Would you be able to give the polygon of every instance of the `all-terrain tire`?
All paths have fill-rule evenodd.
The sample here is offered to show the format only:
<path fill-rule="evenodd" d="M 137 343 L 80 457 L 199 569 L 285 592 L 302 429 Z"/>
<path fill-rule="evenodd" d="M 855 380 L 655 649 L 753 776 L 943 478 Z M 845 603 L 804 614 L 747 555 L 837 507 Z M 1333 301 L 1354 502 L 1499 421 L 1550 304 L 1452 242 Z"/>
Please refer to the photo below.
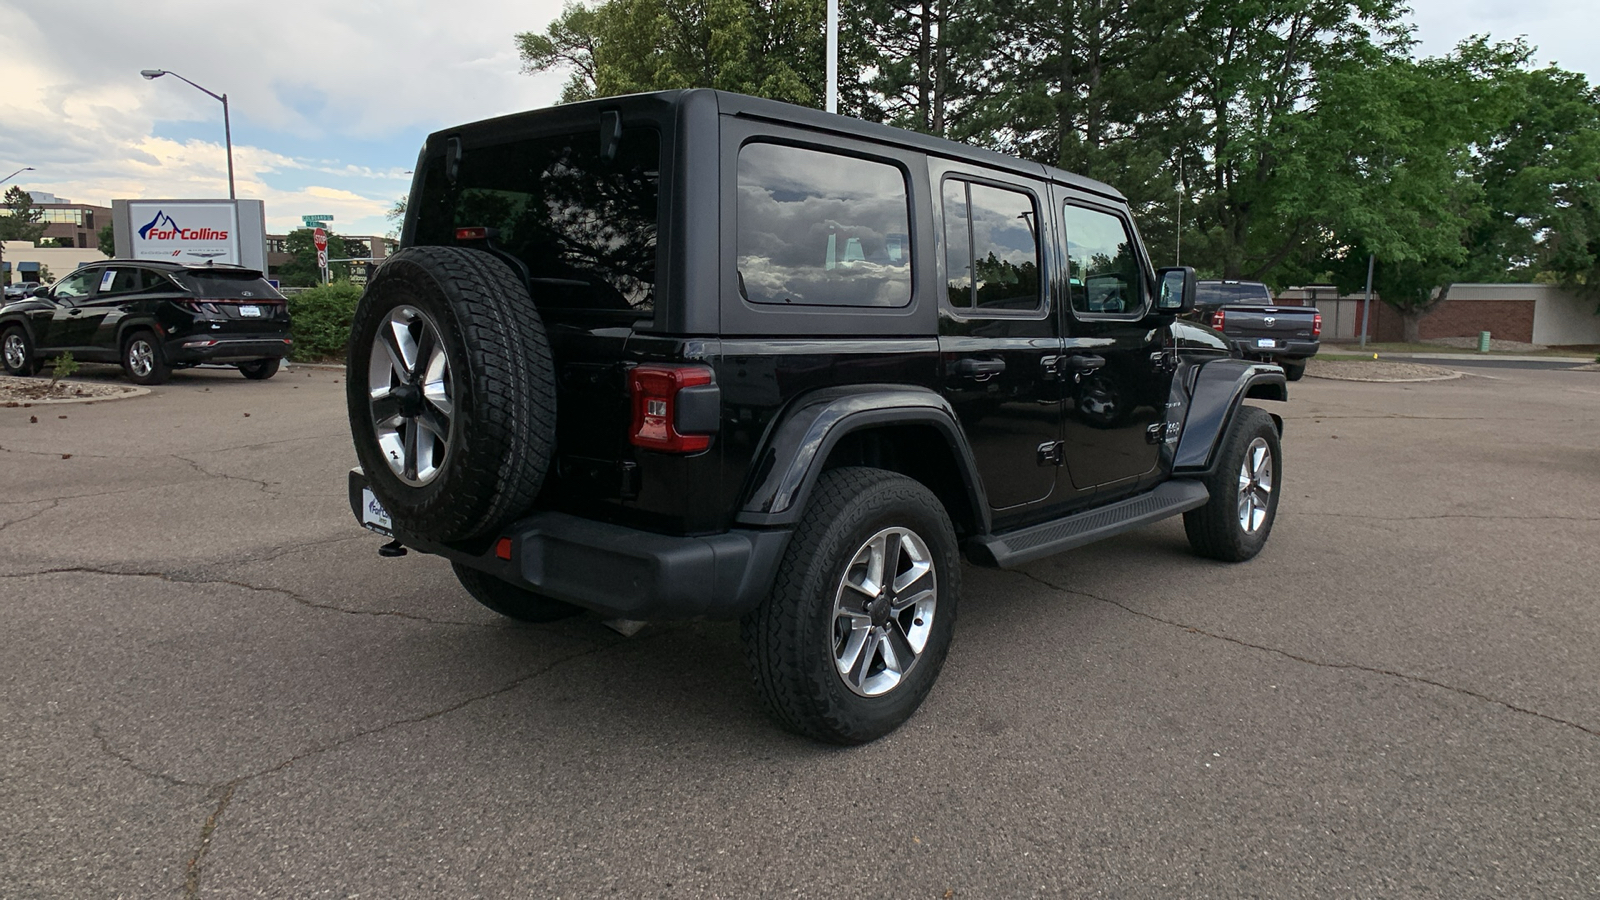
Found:
<path fill-rule="evenodd" d="M 251 380 L 266 380 L 274 376 L 279 370 L 281 362 L 275 357 L 238 364 L 239 370 L 244 377 Z"/>
<path fill-rule="evenodd" d="M 1241 562 L 1257 556 L 1270 535 L 1281 490 L 1281 449 L 1278 431 L 1271 417 L 1259 408 L 1241 406 L 1219 452 L 1218 466 L 1204 482 L 1211 496 L 1205 505 L 1184 514 L 1185 531 L 1193 549 L 1202 556 L 1229 562 Z"/>
<path fill-rule="evenodd" d="M 556 394 L 553 363 L 545 328 L 525 285 L 507 264 L 487 252 L 462 247 L 409 247 L 387 260 L 374 276 L 355 312 L 347 362 L 347 406 L 356 453 L 373 490 L 402 533 L 442 542 L 461 541 L 493 533 L 528 509 L 538 493 L 550 464 L 556 425 Z M 372 366 L 377 330 L 402 306 L 418 312 L 436 328 L 448 364 L 450 398 L 445 457 L 425 483 L 407 483 L 391 466 L 378 440 L 371 384 L 373 371 L 388 378 L 386 365 Z"/>
<path fill-rule="evenodd" d="M 922 484 L 897 473 L 871 468 L 842 468 L 825 472 L 819 479 L 782 560 L 769 596 L 741 620 L 741 636 L 758 692 L 770 713 L 786 728 L 815 739 L 842 744 L 860 744 L 879 738 L 905 722 L 926 698 L 944 663 L 952 638 L 960 589 L 960 567 L 954 527 L 938 498 Z M 854 559 L 884 533 L 912 534 L 924 545 L 933 573 L 936 605 L 930 609 L 931 625 L 922 648 L 895 685 L 871 697 L 849 686 L 837 660 L 850 631 L 837 629 L 836 597 L 854 597 L 856 591 L 843 585 Z M 881 579 L 892 586 L 897 579 L 886 573 Z M 913 626 L 924 625 L 920 608 Z"/>
<path fill-rule="evenodd" d="M 1305 360 L 1295 360 L 1291 361 L 1285 360 L 1280 363 L 1285 373 L 1286 381 L 1298 381 L 1302 379 L 1305 373 L 1307 364 Z"/>
<path fill-rule="evenodd" d="M 20 325 L 13 325 L 0 334 L 0 362 L 7 374 L 15 376 L 30 376 L 38 369 L 34 354 L 34 348 L 26 330 Z"/>
<path fill-rule="evenodd" d="M 124 339 L 121 355 L 121 364 L 129 380 L 139 385 L 158 385 L 166 383 L 170 378 L 173 369 L 166 359 L 161 340 L 151 331 L 142 329 L 130 333 Z"/>
<path fill-rule="evenodd" d="M 488 574 L 452 561 L 453 571 L 463 588 L 482 605 L 504 616 L 521 621 L 534 623 L 549 622 L 567 618 L 582 612 L 581 608 L 522 588 Z"/>

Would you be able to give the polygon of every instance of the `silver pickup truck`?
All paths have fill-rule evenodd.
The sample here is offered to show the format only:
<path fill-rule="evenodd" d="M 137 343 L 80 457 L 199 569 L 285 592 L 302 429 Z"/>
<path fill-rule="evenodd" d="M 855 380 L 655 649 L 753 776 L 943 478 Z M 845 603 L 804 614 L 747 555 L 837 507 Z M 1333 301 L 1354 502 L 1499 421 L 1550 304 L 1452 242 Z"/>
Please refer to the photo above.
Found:
<path fill-rule="evenodd" d="M 1288 380 L 1299 380 L 1304 374 L 1307 359 L 1315 355 L 1319 349 L 1322 316 L 1315 307 L 1276 306 L 1267 285 L 1255 282 L 1233 281 L 1199 281 L 1192 318 L 1222 333 L 1233 349 L 1243 357 L 1276 363 L 1282 367 Z"/>

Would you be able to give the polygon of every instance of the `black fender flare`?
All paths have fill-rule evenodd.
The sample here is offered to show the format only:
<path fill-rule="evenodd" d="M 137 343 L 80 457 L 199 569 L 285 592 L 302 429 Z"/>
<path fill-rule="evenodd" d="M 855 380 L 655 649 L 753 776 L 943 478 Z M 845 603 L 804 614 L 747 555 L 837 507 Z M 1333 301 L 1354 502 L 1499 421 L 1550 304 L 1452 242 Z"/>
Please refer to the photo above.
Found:
<path fill-rule="evenodd" d="M 0 333 L 14 325 L 22 327 L 29 341 L 37 352 L 39 348 L 37 338 L 29 318 L 23 310 L 0 317 Z"/>
<path fill-rule="evenodd" d="M 973 527 L 983 534 L 990 531 L 989 507 L 971 447 L 949 403 L 934 390 L 887 384 L 861 384 L 820 389 L 797 398 L 770 426 L 755 461 L 736 521 L 744 526 L 792 526 L 802 513 L 826 460 L 839 441 L 849 434 L 886 425 L 927 425 L 940 433 L 952 455 L 974 518 Z"/>
<path fill-rule="evenodd" d="M 1190 393 L 1189 407 L 1173 464 L 1173 476 L 1207 475 L 1214 464 L 1215 451 L 1232 425 L 1236 412 L 1246 397 L 1282 401 L 1288 400 L 1286 376 L 1280 366 L 1230 358 L 1211 361 L 1199 369 Z M 1284 430 L 1282 416 L 1272 415 L 1280 436 Z"/>
<path fill-rule="evenodd" d="M 124 317 L 121 321 L 117 322 L 116 340 L 114 349 L 118 354 L 122 353 L 125 342 L 129 333 L 134 330 L 151 330 L 161 342 L 165 342 L 168 336 L 166 328 L 159 323 L 154 316 L 145 315 Z"/>

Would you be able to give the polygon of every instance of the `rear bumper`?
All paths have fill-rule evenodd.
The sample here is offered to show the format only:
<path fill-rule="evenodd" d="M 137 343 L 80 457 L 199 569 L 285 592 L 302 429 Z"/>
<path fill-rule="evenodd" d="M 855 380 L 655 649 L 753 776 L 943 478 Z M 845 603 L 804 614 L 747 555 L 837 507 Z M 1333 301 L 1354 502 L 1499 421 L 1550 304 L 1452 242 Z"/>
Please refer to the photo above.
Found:
<path fill-rule="evenodd" d="M 541 594 L 617 618 L 644 620 L 695 618 L 735 619 L 756 605 L 767 595 L 790 535 L 790 530 L 738 530 L 698 537 L 664 535 L 545 510 L 530 515 L 512 524 L 480 551 L 418 539 L 396 529 L 392 536 L 405 546 L 444 557 Z M 370 523 L 364 493 L 368 480 L 358 467 L 349 473 L 349 500 L 356 519 L 371 530 L 388 533 Z M 495 549 L 501 538 L 510 539 L 510 560 L 498 557 Z"/>
<path fill-rule="evenodd" d="M 292 347 L 289 335 L 280 333 L 232 337 L 197 334 L 169 340 L 164 346 L 166 359 L 173 363 L 236 362 L 273 358 L 278 359 L 287 357 Z"/>
<path fill-rule="evenodd" d="M 1230 338 L 1229 342 L 1234 350 L 1246 358 L 1261 359 L 1275 361 L 1281 359 L 1301 359 L 1313 356 L 1319 351 L 1320 340 L 1275 340 L 1275 346 L 1270 348 L 1258 346 L 1258 338 Z"/>

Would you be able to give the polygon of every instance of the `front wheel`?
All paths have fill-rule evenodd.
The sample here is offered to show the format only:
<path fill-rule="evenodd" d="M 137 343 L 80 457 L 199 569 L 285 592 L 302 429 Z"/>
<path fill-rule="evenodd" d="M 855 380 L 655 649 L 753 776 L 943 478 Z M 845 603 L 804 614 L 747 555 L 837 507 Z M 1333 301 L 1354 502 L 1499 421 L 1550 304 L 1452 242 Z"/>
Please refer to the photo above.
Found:
<path fill-rule="evenodd" d="M 274 376 L 280 368 L 280 360 L 276 358 L 271 358 L 241 363 L 237 366 L 244 377 L 251 380 L 265 380 Z"/>
<path fill-rule="evenodd" d="M 5 373 L 15 376 L 27 376 L 33 374 L 36 368 L 31 342 L 25 329 L 19 325 L 14 325 L 4 331 L 0 338 L 0 357 L 3 361 Z"/>
<path fill-rule="evenodd" d="M 922 484 L 896 473 L 870 468 L 843 468 L 822 474 L 779 567 L 771 594 L 741 621 L 741 634 L 757 688 L 767 708 L 783 726 L 804 735 L 839 744 L 862 744 L 889 733 L 908 719 L 928 695 L 949 650 L 956 616 L 960 574 L 955 531 L 939 499 Z"/>
<path fill-rule="evenodd" d="M 1184 527 L 1192 547 L 1200 555 L 1228 562 L 1240 562 L 1254 557 L 1264 546 L 1273 524 L 1281 486 L 1281 448 L 1277 428 L 1268 413 L 1253 407 L 1239 407 L 1233 426 L 1219 451 L 1219 461 L 1215 471 L 1204 481 L 1211 497 L 1205 505 L 1184 514 Z"/>
<path fill-rule="evenodd" d="M 122 365 L 130 381 L 142 385 L 157 385 L 165 383 L 170 377 L 172 369 L 166 359 L 160 343 L 150 331 L 139 331 L 128 337 L 123 346 Z"/>

